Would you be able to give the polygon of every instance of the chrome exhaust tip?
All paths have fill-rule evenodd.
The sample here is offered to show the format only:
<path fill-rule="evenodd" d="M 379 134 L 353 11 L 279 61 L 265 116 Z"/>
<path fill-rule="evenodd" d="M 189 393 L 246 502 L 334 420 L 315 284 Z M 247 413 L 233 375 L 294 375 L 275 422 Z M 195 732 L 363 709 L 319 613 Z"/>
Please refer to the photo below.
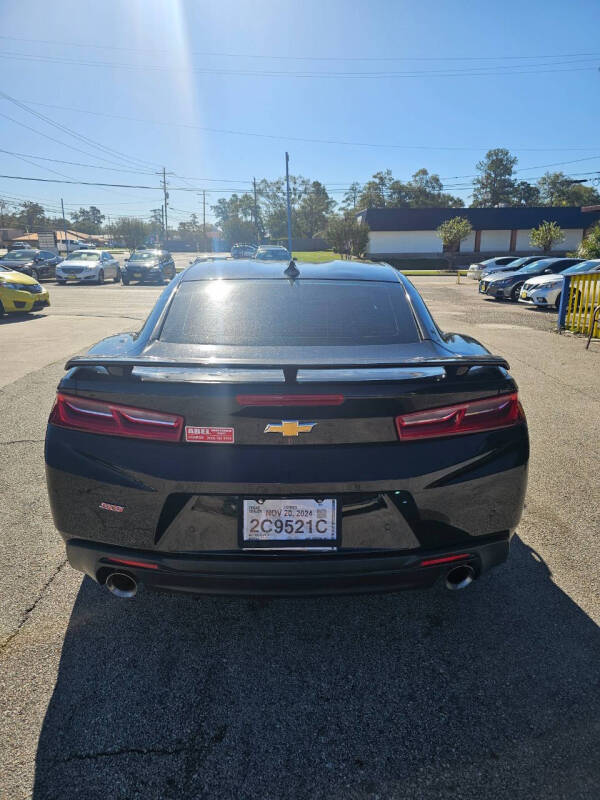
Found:
<path fill-rule="evenodd" d="M 466 588 L 475 578 L 475 571 L 470 565 L 460 565 L 449 570 L 446 576 L 446 587 L 451 590 L 458 590 Z"/>
<path fill-rule="evenodd" d="M 126 573 L 112 572 L 107 578 L 105 584 L 106 588 L 117 597 L 124 598 L 130 598 L 135 596 L 137 591 L 137 584 L 134 578 Z"/>

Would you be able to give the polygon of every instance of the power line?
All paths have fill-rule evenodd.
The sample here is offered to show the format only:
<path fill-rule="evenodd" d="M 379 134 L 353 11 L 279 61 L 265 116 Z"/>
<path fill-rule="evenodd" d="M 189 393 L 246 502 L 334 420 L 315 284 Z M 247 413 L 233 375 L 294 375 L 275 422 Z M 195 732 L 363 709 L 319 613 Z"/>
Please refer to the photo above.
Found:
<path fill-rule="evenodd" d="M 48 140 L 56 143 L 67 148 L 81 153 L 85 155 L 102 161 L 106 161 L 109 163 L 115 164 L 115 162 L 93 154 L 94 153 L 89 153 L 75 146 L 57 139 L 22 122 L 4 113 L 0 112 L 0 117 L 4 118 L 14 123 L 19 126 L 31 131 Z"/>
<path fill-rule="evenodd" d="M 267 54 L 259 54 L 220 52 L 208 52 L 192 51 L 190 55 L 202 57 L 220 57 L 258 59 L 300 61 L 433 61 L 484 61 L 529 60 L 591 56 L 599 56 L 599 52 L 558 54 L 482 56 L 376 56 L 307 56 Z M 84 43 L 72 40 L 68 42 L 53 40 L 37 39 L 0 35 L 0 39 L 38 44 L 58 45 L 62 47 L 77 47 L 85 49 L 95 49 L 141 53 L 172 53 L 174 50 L 159 49 L 153 48 L 149 49 L 125 47 L 95 43 Z"/>
<path fill-rule="evenodd" d="M 16 157 L 27 158 L 32 158 L 36 160 L 81 167 L 134 174 L 144 174 L 151 175 L 155 174 L 153 171 L 111 167 L 100 165 L 88 164 L 80 162 L 74 162 L 46 157 L 33 154 L 15 152 L 0 148 L 0 153 L 8 154 Z"/>
<path fill-rule="evenodd" d="M 149 163 L 135 157 L 131 157 L 116 150 L 109 148 L 94 140 L 75 131 L 67 126 L 57 122 L 35 110 L 15 98 L 0 90 L 0 97 L 6 100 L 20 109 L 34 116 L 47 124 L 88 145 L 96 147 L 110 155 L 113 159 L 116 158 L 127 162 L 143 164 L 147 166 L 152 166 Z"/>
<path fill-rule="evenodd" d="M 179 123 L 154 119 L 142 118 L 78 108 L 74 107 L 28 101 L 31 105 L 84 114 L 147 124 L 153 124 L 161 126 L 184 128 L 194 130 L 255 138 L 261 138 L 280 141 L 289 141 L 313 144 L 325 144 L 339 146 L 352 146 L 387 149 L 437 151 L 486 151 L 490 149 L 489 145 L 483 146 L 413 145 L 369 142 L 289 136 L 284 134 L 270 134 L 202 126 L 189 123 Z M 522 152 L 549 152 L 554 151 L 573 152 L 597 150 L 598 144 L 588 147 L 510 147 L 509 149 Z"/>
<path fill-rule="evenodd" d="M 554 73 L 595 70 L 595 59 L 579 58 L 575 61 L 558 61 L 535 64 L 514 64 L 432 70 L 362 72 L 313 72 L 303 71 L 231 69 L 210 67 L 196 67 L 186 68 L 163 64 L 140 64 L 112 62 L 88 61 L 64 57 L 1 51 L 0 57 L 15 60 L 45 63 L 54 63 L 67 65 L 140 71 L 179 72 L 198 74 L 261 77 L 281 77 L 311 79 L 373 79 L 392 78 L 397 79 L 430 78 L 472 77 Z M 578 63 L 587 63 L 591 66 L 572 66 Z M 556 69 L 556 67 L 566 67 L 566 69 Z"/>

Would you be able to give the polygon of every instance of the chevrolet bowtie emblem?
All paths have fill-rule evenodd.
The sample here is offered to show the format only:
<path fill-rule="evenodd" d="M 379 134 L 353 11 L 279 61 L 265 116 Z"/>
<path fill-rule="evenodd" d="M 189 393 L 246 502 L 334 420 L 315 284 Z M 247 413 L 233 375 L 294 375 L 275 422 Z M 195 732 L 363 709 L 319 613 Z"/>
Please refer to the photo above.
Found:
<path fill-rule="evenodd" d="M 283 420 L 277 424 L 267 424 L 264 430 L 265 433 L 279 433 L 283 436 L 296 437 L 301 433 L 306 433 L 311 431 L 317 423 L 313 422 L 302 422 L 290 420 Z"/>

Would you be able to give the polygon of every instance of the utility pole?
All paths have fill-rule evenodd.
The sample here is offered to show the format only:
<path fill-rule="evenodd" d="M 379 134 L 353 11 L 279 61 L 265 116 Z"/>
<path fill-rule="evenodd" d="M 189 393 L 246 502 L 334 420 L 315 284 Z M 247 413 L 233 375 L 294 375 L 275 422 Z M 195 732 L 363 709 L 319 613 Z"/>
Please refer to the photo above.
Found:
<path fill-rule="evenodd" d="M 286 165 L 286 188 L 287 210 L 287 222 L 288 244 L 288 248 L 291 257 L 292 253 L 292 238 L 291 215 L 290 193 L 289 174 L 289 155 L 286 151 L 285 155 Z"/>
<path fill-rule="evenodd" d="M 164 224 L 165 242 L 169 241 L 168 240 L 168 211 L 167 213 L 169 194 L 167 190 L 166 173 L 165 166 L 162 169 L 162 184 L 164 199 Z"/>
<path fill-rule="evenodd" d="M 207 250 L 206 235 L 206 193 L 204 189 L 202 193 L 203 199 L 203 246 L 205 250 Z"/>
<path fill-rule="evenodd" d="M 253 183 L 254 205 L 254 221 L 255 225 L 256 233 L 257 244 L 261 244 L 258 218 L 257 197 L 256 179 L 253 176 Z"/>
<path fill-rule="evenodd" d="M 63 230 L 66 250 L 67 256 L 69 252 L 67 234 L 66 221 L 65 217 L 64 206 L 63 198 L 61 198 L 61 209 L 63 221 Z"/>

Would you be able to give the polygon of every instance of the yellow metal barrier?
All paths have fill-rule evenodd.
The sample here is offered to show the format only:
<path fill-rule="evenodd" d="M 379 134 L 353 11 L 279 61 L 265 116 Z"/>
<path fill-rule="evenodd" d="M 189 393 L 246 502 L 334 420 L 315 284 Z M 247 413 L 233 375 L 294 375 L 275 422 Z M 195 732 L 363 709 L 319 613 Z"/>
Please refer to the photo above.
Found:
<path fill-rule="evenodd" d="M 570 277 L 569 294 L 565 320 L 565 329 L 600 339 L 600 320 L 593 310 L 600 304 L 600 273 L 591 273 L 589 274 L 575 274 Z"/>

